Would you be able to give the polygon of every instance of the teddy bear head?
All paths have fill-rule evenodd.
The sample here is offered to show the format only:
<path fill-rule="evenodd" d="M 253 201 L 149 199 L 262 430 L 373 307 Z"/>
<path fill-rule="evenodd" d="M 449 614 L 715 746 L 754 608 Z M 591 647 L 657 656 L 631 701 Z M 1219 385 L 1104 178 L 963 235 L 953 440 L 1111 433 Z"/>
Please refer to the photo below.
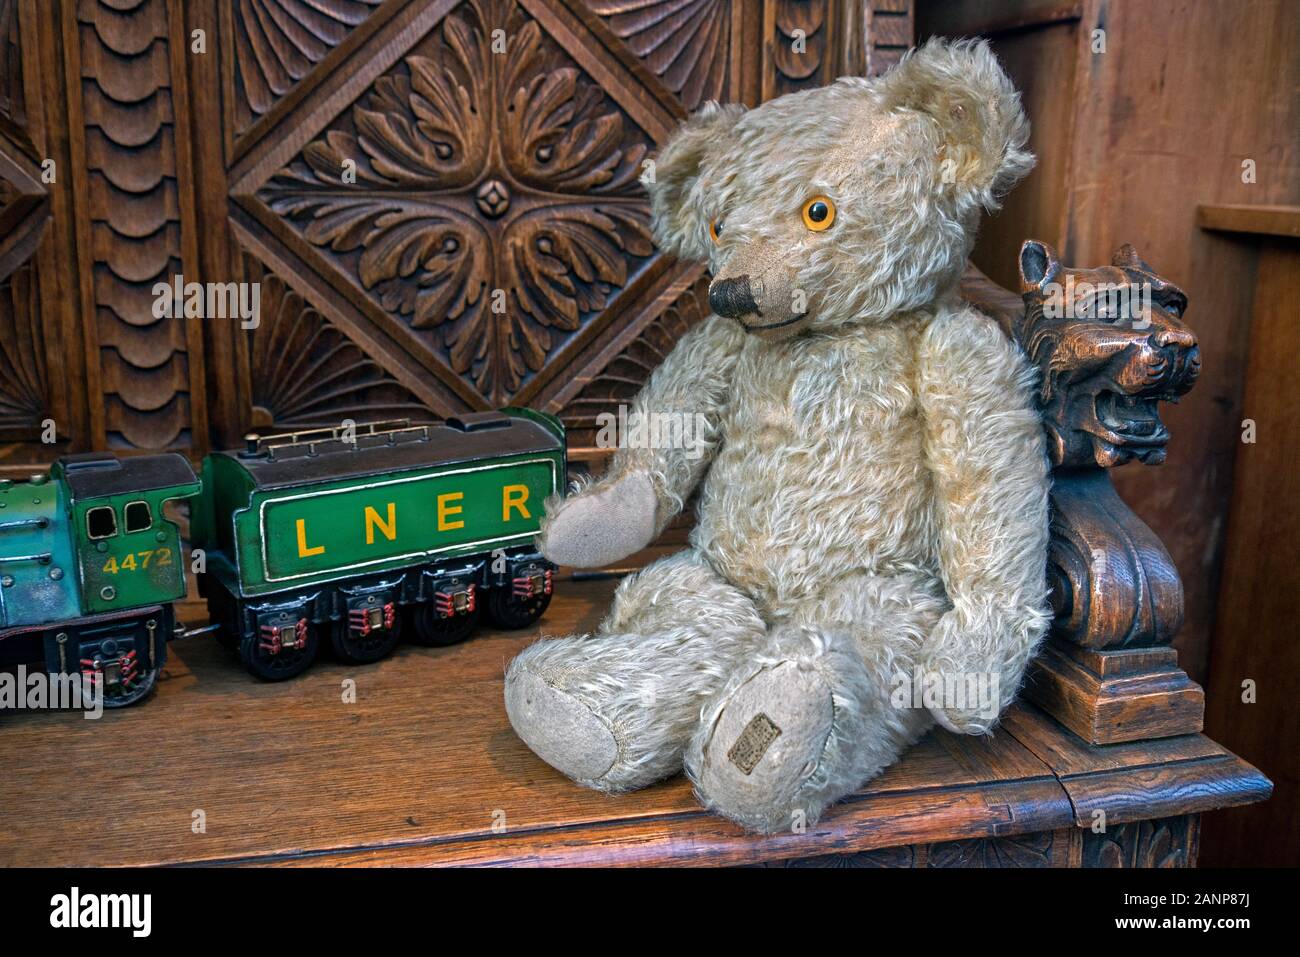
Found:
<path fill-rule="evenodd" d="M 957 282 L 974 240 L 980 209 L 996 209 L 998 197 L 1032 168 L 1035 159 L 1025 148 L 1029 130 L 1017 93 L 985 41 L 931 41 L 907 55 L 893 70 L 877 78 L 845 77 L 826 87 L 782 96 L 749 111 L 738 105 L 707 104 L 681 126 L 662 150 L 648 179 L 655 234 L 661 247 L 685 259 L 708 260 L 712 271 L 710 307 L 762 338 L 781 339 L 806 330 L 830 331 L 847 323 L 885 320 L 901 311 L 923 307 Z"/>

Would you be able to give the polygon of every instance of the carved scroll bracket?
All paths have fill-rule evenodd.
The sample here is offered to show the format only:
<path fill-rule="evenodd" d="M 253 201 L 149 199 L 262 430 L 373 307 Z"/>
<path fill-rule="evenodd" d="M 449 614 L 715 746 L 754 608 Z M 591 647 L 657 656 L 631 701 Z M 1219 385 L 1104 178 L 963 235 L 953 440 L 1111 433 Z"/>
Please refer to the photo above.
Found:
<path fill-rule="evenodd" d="M 1089 743 L 1102 744 L 1200 731 L 1204 693 L 1177 665 L 1171 643 L 1183 621 L 1183 590 L 1176 568 L 1161 541 L 1117 495 L 1108 470 L 1131 461 L 1163 463 L 1169 435 L 1159 416 L 1159 402 L 1176 401 L 1193 387 L 1201 367 L 1196 337 L 1181 319 L 1188 301 L 1181 289 L 1159 276 L 1127 244 L 1119 249 L 1108 266 L 1090 270 L 1064 267 L 1048 244 L 1030 240 L 1021 249 L 1022 305 L 981 277 L 968 275 L 963 292 L 998 321 L 1040 371 L 1039 402 L 1054 470 L 1049 568 L 1054 620 L 1049 642 L 1031 666 L 1025 694 Z"/>

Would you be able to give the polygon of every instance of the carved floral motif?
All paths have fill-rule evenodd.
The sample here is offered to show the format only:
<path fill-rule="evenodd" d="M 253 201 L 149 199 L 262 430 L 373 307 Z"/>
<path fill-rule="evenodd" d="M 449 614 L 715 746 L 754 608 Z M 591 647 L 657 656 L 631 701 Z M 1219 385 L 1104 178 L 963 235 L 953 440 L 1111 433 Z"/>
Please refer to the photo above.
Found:
<path fill-rule="evenodd" d="M 502 404 L 652 256 L 648 203 L 637 178 L 650 141 L 550 37 L 512 1 L 474 0 L 461 6 L 374 84 L 349 110 L 258 192 L 261 198 L 354 279 L 383 308 L 444 354 L 447 363 L 493 404 Z"/>

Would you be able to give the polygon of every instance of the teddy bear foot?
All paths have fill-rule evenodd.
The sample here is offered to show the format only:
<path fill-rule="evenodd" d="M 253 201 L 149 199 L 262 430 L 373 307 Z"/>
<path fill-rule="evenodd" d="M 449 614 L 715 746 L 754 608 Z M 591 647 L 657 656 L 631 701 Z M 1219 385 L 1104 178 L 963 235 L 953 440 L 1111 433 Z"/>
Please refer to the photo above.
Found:
<path fill-rule="evenodd" d="M 826 807 L 856 789 L 894 755 L 867 668 L 850 634 L 804 626 L 777 629 L 767 647 L 729 680 L 703 713 L 686 753 L 685 766 L 702 803 L 754 832 L 799 831 L 814 824 Z"/>
<path fill-rule="evenodd" d="M 605 790 L 601 782 L 613 766 L 618 756 L 618 744 L 612 732 L 596 713 L 572 695 L 555 687 L 536 674 L 523 668 L 512 668 L 506 680 L 505 700 L 508 716 L 516 732 L 532 751 L 557 770 L 584 786 Z"/>
<path fill-rule="evenodd" d="M 753 831 L 770 833 L 815 821 L 825 803 L 810 799 L 805 784 L 817 773 L 835 717 L 831 686 L 815 671 L 787 662 L 759 671 L 735 688 L 715 710 L 711 726 L 698 749 L 693 748 L 687 764 L 701 799 L 707 806 Z"/>

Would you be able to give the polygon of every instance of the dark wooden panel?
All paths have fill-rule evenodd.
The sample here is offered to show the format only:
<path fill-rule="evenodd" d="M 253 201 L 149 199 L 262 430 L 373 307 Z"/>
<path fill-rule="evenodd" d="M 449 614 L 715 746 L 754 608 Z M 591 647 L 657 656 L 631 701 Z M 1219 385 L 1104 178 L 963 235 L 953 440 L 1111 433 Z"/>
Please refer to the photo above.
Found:
<path fill-rule="evenodd" d="M 1300 481 L 1300 390 L 1295 357 L 1300 346 L 1294 304 L 1300 300 L 1300 240 L 1264 237 L 1260 245 L 1243 414 L 1254 422 L 1256 442 L 1238 444 L 1216 639 L 1212 650 L 1206 728 L 1219 739 L 1259 766 L 1276 782 L 1277 794 L 1268 804 L 1207 821 L 1205 863 L 1215 865 L 1294 865 L 1300 861 L 1300 831 L 1295 822 L 1300 810 L 1300 723 L 1295 715 L 1300 696 L 1300 644 L 1296 640 L 1296 623 L 1300 618 Z"/>
<path fill-rule="evenodd" d="M 321 0 L 309 4 L 283 0 L 0 0 L 0 185 L 1 273 L 17 275 L 0 319 L 12 332 L 7 362 L 42 336 L 46 362 L 24 362 L 5 399 L 6 468 L 49 459 L 60 448 L 189 449 L 231 444 L 253 423 L 410 412 L 418 416 L 522 401 L 566 415 L 586 443 L 599 399 L 626 399 L 631 367 L 667 349 L 666 336 L 696 320 L 698 303 L 685 294 L 700 272 L 660 256 L 650 244 L 639 166 L 682 118 L 710 97 L 748 102 L 867 69 L 870 50 L 898 51 L 910 32 L 910 3 L 839 4 L 823 0 Z M 179 275 L 196 282 L 267 281 L 272 314 L 264 335 L 230 321 L 154 318 L 152 284 Z M 283 377 L 320 369 L 275 352 L 325 344 L 338 351 L 323 382 L 289 382 Z M 64 445 L 44 447 L 30 425 L 53 415 Z M 38 164 L 53 159 L 60 176 L 44 207 Z M 38 257 L 29 213 L 55 221 Z M 346 159 L 359 165 L 356 189 L 343 189 L 337 169 Z M 506 56 L 489 51 L 496 29 L 505 30 Z M 339 371 L 353 369 L 358 381 L 339 391 Z M 304 320 L 288 335 L 284 317 L 294 309 Z M 489 309 L 498 288 L 506 297 L 505 313 Z M 13 299 L 31 281 L 35 297 Z M 461 95 L 470 113 L 454 116 Z"/>

